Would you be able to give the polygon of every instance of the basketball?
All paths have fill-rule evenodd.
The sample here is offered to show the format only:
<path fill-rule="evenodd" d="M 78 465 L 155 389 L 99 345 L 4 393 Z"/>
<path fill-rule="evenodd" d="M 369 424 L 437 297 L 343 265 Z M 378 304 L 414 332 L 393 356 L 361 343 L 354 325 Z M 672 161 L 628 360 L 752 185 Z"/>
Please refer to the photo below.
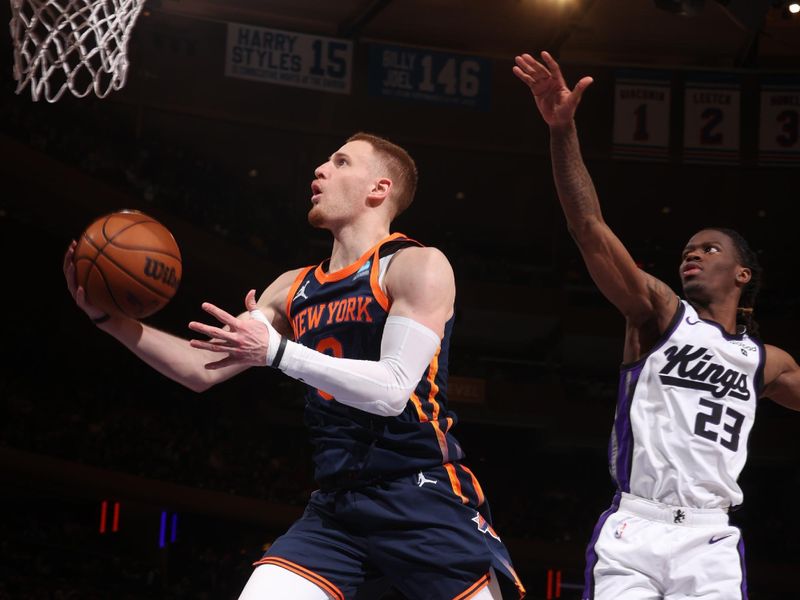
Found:
<path fill-rule="evenodd" d="M 132 317 L 137 319 L 150 316 L 165 306 L 175 294 L 179 285 L 182 273 L 181 255 L 176 242 L 170 231 L 152 217 L 135 210 L 124 210 L 101 217 L 89 225 L 79 239 L 73 257 L 78 285 L 83 287 L 89 303 L 111 315 Z"/>

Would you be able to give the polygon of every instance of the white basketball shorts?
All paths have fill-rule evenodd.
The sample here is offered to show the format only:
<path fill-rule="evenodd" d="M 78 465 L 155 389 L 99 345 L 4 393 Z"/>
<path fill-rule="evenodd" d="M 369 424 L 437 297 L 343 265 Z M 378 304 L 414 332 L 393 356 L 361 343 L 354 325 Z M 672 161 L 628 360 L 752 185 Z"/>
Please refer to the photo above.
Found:
<path fill-rule="evenodd" d="M 727 513 L 720 509 L 696 509 L 666 505 L 623 493 L 616 497 L 611 508 L 602 515 L 596 526 L 586 553 L 584 600 L 675 600 L 687 598 L 709 600 L 747 600 L 743 542 L 739 529 L 729 525 Z"/>

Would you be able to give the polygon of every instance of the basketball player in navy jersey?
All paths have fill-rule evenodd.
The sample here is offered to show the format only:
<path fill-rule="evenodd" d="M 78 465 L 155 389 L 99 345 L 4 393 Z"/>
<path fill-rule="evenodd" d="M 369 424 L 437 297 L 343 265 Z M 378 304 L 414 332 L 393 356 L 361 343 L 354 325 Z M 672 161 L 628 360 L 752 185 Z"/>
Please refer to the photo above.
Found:
<path fill-rule="evenodd" d="M 727 510 L 743 501 L 737 479 L 744 465 L 758 396 L 766 396 L 791 409 L 800 410 L 800 368 L 785 351 L 759 342 L 751 313 L 761 271 L 755 255 L 741 236 L 732 230 L 713 228 L 699 230 L 684 247 L 680 271 L 685 300 L 679 299 L 668 286 L 641 270 L 603 219 L 595 189 L 582 159 L 574 119 L 575 110 L 592 79 L 584 76 L 570 91 L 553 56 L 543 51 L 540 62 L 527 53 L 516 57 L 513 73 L 529 88 L 550 131 L 552 166 L 558 194 L 570 230 L 599 289 L 626 317 L 625 343 L 617 410 L 609 448 L 610 470 L 618 489 L 610 509 L 600 517 L 587 550 L 584 599 L 627 600 L 695 598 L 728 600 L 747 597 L 742 539 L 739 530 L 728 523 Z"/>
<path fill-rule="evenodd" d="M 111 318 L 86 303 L 83 289 L 76 287 L 71 246 L 65 258 L 65 276 L 76 302 L 98 325 L 163 374 L 199 392 L 252 366 L 271 366 L 308 385 L 305 419 L 314 447 L 315 477 L 321 488 L 313 494 L 303 516 L 262 556 L 239 600 L 376 600 L 390 584 L 411 600 L 522 598 L 525 592 L 510 563 L 507 551 L 492 527 L 488 506 L 477 479 L 461 461 L 464 455 L 452 432 L 456 418 L 446 405 L 447 365 L 455 292 L 453 272 L 444 254 L 397 233 L 390 234 L 390 222 L 412 202 L 416 186 L 416 166 L 406 151 L 382 138 L 357 133 L 314 172 L 309 223 L 333 233 L 332 256 L 318 265 L 288 271 L 269 285 L 256 302 L 254 290 L 245 299 L 246 312 L 236 317 L 206 302 L 202 307 L 221 322 L 220 328 L 192 321 L 189 327 L 209 339 L 187 341 L 129 319 Z"/>

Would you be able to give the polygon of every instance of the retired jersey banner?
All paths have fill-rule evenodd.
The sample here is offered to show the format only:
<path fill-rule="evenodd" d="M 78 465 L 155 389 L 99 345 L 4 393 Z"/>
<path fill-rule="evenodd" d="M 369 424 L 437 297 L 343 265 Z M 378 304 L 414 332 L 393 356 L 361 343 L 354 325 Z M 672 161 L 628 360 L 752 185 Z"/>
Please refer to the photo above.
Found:
<path fill-rule="evenodd" d="M 441 52 L 420 48 L 372 43 L 369 52 L 369 82 L 368 89 L 370 95 L 485 110 L 489 109 L 491 79 L 491 61 L 482 57 Z"/>
<path fill-rule="evenodd" d="M 670 77 L 668 73 L 645 71 L 620 70 L 616 74 L 616 81 L 614 103 L 613 154 L 614 158 L 655 161 L 667 161 L 669 152 L 670 90 Z"/>
<path fill-rule="evenodd" d="M 740 84 L 734 76 L 708 74 L 710 75 L 693 75 L 687 78 L 684 99 L 684 163 L 696 163 L 737 164 L 740 160 Z"/>
<path fill-rule="evenodd" d="M 324 37 L 274 29 L 270 29 L 235 23 L 228 23 L 225 72 L 227 76 L 263 82 L 343 94 L 349 94 L 351 88 L 353 44 L 348 40 Z"/>
<path fill-rule="evenodd" d="M 800 161 L 800 77 L 791 78 L 777 78 L 765 79 L 761 86 L 760 102 L 759 165 L 796 166 Z"/>

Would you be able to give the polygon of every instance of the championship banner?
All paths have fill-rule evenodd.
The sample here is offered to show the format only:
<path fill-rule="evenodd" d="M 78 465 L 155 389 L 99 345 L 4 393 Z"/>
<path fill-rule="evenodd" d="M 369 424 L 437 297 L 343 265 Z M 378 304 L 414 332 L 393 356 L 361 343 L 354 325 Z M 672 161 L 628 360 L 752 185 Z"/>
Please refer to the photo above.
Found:
<path fill-rule="evenodd" d="M 785 166 L 796 166 L 800 161 L 800 78 L 796 77 L 791 78 L 785 77 L 775 77 L 764 80 L 761 85 L 760 101 L 761 105 L 760 116 L 759 153 L 758 161 L 760 165 Z"/>
<path fill-rule="evenodd" d="M 369 81 L 368 90 L 370 95 L 485 110 L 489 109 L 491 78 L 491 61 L 481 57 L 440 52 L 407 46 L 397 46 L 372 43 L 369 52 Z"/>
<path fill-rule="evenodd" d="M 353 45 L 349 40 L 331 38 L 233 23 L 228 23 L 225 69 L 226 76 L 283 85 L 343 94 L 349 94 L 351 87 Z"/>
<path fill-rule="evenodd" d="M 696 75 L 687 76 L 684 107 L 685 116 L 684 125 L 684 162 L 704 164 L 738 164 L 740 160 L 740 85 L 735 76 L 719 75 Z"/>
<path fill-rule="evenodd" d="M 669 152 L 670 92 L 670 74 L 661 72 L 623 70 L 616 72 L 616 81 L 614 103 L 614 118 L 612 155 L 616 158 L 649 161 L 667 161 Z"/>

